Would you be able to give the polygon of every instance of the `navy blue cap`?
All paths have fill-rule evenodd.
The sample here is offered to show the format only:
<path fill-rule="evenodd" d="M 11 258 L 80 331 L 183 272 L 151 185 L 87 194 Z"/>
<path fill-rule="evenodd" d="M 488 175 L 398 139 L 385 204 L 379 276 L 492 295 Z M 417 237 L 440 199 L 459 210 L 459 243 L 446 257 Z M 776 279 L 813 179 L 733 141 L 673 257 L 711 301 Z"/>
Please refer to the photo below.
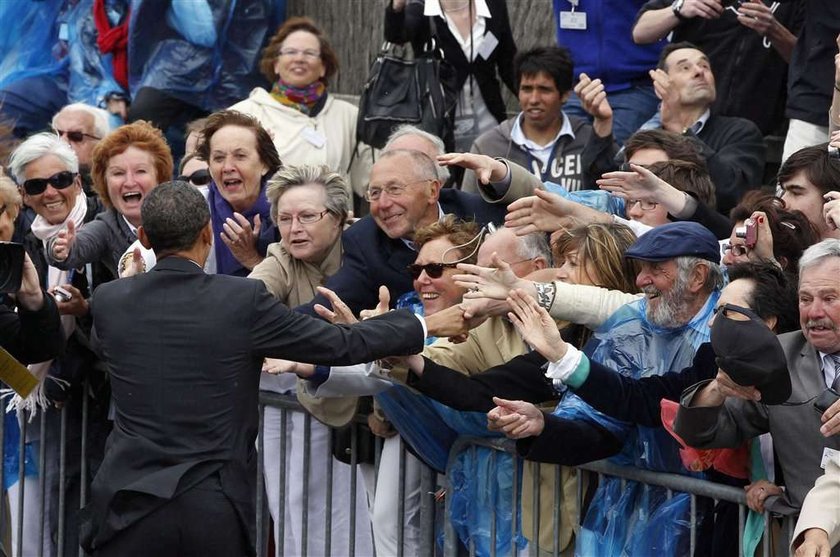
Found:
<path fill-rule="evenodd" d="M 625 253 L 625 257 L 648 261 L 663 261 L 682 256 L 691 256 L 701 258 L 719 264 L 720 260 L 720 245 L 713 233 L 705 227 L 695 222 L 672 222 L 654 228 L 639 238 Z"/>

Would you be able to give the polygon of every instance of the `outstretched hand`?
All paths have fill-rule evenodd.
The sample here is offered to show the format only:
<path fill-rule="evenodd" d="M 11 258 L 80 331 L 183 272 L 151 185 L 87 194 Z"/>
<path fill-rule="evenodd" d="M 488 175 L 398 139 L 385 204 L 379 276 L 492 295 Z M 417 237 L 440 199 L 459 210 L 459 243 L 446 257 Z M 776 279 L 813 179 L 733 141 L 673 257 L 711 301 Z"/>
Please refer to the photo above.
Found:
<path fill-rule="evenodd" d="M 467 290 L 464 295 L 464 299 L 487 298 L 499 300 L 505 300 L 508 296 L 511 289 L 517 287 L 527 289 L 527 282 L 516 276 L 509 264 L 505 262 L 494 252 L 491 260 L 493 267 L 481 267 L 473 264 L 459 263 L 457 267 L 463 274 L 457 274 L 453 276 L 456 285 Z"/>
<path fill-rule="evenodd" d="M 668 189 L 675 190 L 671 185 L 658 177 L 649 170 L 643 166 L 630 163 L 631 171 L 617 171 L 605 173 L 596 182 L 601 189 L 623 198 L 643 201 L 660 203 L 664 201 L 664 195 Z"/>
<path fill-rule="evenodd" d="M 325 287 L 317 287 L 317 291 L 329 301 L 333 309 L 331 310 L 320 304 L 315 304 L 313 309 L 319 316 L 333 324 L 352 324 L 358 322 L 358 320 L 347 305 L 334 291 Z"/>
<path fill-rule="evenodd" d="M 58 233 L 57 238 L 51 243 L 52 257 L 57 261 L 63 261 L 68 258 L 76 237 L 75 223 L 71 218 L 67 223 L 67 228 Z"/>
<path fill-rule="evenodd" d="M 488 430 L 501 432 L 511 439 L 519 439 L 539 435 L 544 430 L 545 420 L 544 413 L 531 403 L 523 401 L 514 401 L 493 397 L 493 401 L 497 406 L 488 412 Z"/>
<path fill-rule="evenodd" d="M 560 334 L 556 324 L 547 311 L 538 305 L 535 299 L 521 290 L 513 289 L 508 298 L 508 303 L 512 309 L 508 316 L 524 340 L 535 349 L 549 361 L 556 362 L 564 356 L 567 350 L 567 346 Z"/>
<path fill-rule="evenodd" d="M 459 166 L 474 172 L 479 182 L 486 185 L 491 182 L 498 182 L 503 180 L 508 172 L 506 164 L 489 156 L 475 153 L 447 153 L 437 157 L 438 164 L 442 166 Z"/>
<path fill-rule="evenodd" d="M 362 320 L 368 319 L 386 313 L 390 310 L 390 293 L 387 287 L 383 285 L 380 285 L 378 293 L 378 298 L 379 300 L 377 306 L 372 310 L 363 310 L 359 313 Z"/>

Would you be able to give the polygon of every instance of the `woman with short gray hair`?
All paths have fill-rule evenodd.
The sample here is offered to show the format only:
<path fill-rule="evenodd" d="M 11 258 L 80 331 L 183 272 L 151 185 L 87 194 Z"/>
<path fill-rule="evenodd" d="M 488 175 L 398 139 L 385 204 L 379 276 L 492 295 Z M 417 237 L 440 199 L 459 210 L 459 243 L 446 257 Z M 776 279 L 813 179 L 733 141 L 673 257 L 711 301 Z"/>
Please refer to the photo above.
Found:
<path fill-rule="evenodd" d="M 303 165 L 282 167 L 268 182 L 266 196 L 270 204 L 270 214 L 280 233 L 281 241 L 268 246 L 265 259 L 254 268 L 249 277 L 262 280 L 271 294 L 291 308 L 310 302 L 315 296 L 317 288 L 339 269 L 342 257 L 341 235 L 348 217 L 349 188 L 345 179 L 328 167 Z M 354 499 L 350 499 L 351 467 L 332 458 L 329 428 L 314 420 L 310 421 L 309 447 L 310 461 L 308 486 L 299 481 L 291 481 L 281 487 L 277 471 L 282 457 L 280 449 L 282 436 L 286 434 L 288 462 L 287 478 L 305 477 L 301 466 L 304 461 L 306 420 L 303 413 L 292 413 L 285 428 L 281 428 L 281 410 L 267 406 L 264 414 L 263 441 L 264 477 L 269 508 L 276 524 L 286 523 L 283 545 L 294 554 L 302 553 L 303 509 L 308 506 L 308 547 L 311 554 L 325 553 L 326 541 L 313 521 L 322 521 L 325 510 L 323 504 L 327 494 L 328 462 L 332 465 L 331 550 L 333 554 L 349 554 L 350 527 L 348 510 L 355 504 L 357 520 L 354 542 L 357 554 L 372 554 L 368 513 L 364 490 L 356 490 Z M 271 375 L 263 373 L 260 384 L 261 390 L 284 392 L 295 389 L 296 381 L 294 374 Z M 264 370 L 282 370 L 282 361 L 267 360 Z M 278 513 L 285 507 L 285 517 Z M 275 536 L 279 538 L 279 529 L 275 529 Z M 281 496 L 286 505 L 280 506 Z"/>

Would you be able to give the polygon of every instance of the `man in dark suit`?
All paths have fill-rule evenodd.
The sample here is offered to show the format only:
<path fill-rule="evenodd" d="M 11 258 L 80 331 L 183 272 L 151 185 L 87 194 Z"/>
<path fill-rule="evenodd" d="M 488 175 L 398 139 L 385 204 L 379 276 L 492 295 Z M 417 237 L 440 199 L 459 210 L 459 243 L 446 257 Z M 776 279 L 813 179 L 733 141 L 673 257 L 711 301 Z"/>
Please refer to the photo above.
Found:
<path fill-rule="evenodd" d="M 445 214 L 453 214 L 463 219 L 474 220 L 482 224 L 503 222 L 506 209 L 505 202 L 493 204 L 486 202 L 481 196 L 452 189 L 442 189 L 435 164 L 424 152 L 405 149 L 394 149 L 383 153 L 372 169 L 367 197 L 370 204 L 370 214 L 351 226 L 342 236 L 344 254 L 342 266 L 327 282 L 326 286 L 337 293 L 354 313 L 377 306 L 379 285 L 386 285 L 391 292 L 391 300 L 397 300 L 400 295 L 413 289 L 412 280 L 406 269 L 416 258 L 412 240 L 416 230 L 437 220 Z M 309 314 L 314 304 L 328 305 L 325 297 L 317 296 L 312 303 L 299 309 Z"/>
<path fill-rule="evenodd" d="M 259 375 L 263 359 L 268 356 L 328 365 L 364 362 L 391 355 L 416 353 L 422 350 L 425 338 L 423 321 L 407 311 L 398 311 L 351 326 L 336 326 L 293 312 L 273 299 L 260 281 L 220 275 L 206 275 L 202 269 L 212 242 L 209 214 L 204 198 L 188 184 L 178 182 L 159 185 L 144 201 L 139 237 L 144 246 L 154 249 L 158 262 L 150 272 L 103 285 L 95 292 L 93 305 L 95 337 L 111 375 L 115 417 L 106 456 L 92 485 L 90 504 L 84 510 L 82 530 L 83 546 L 98 556 L 167 555 L 235 556 L 254 554 L 254 524 Z"/>
<path fill-rule="evenodd" d="M 734 447 L 746 440 L 768 432 L 772 435 L 776 454 L 785 479 L 786 491 L 778 496 L 768 496 L 764 505 L 767 509 L 789 515 L 798 510 L 808 492 L 822 473 L 828 459 L 834 458 L 840 447 L 840 405 L 834 405 L 821 415 L 815 408 L 814 401 L 829 388 L 840 390 L 840 244 L 839 239 L 827 239 L 808 248 L 801 257 L 799 265 L 799 313 L 801 330 L 784 334 L 778 337 L 785 354 L 793 392 L 785 405 L 765 405 L 755 387 L 740 386 L 720 370 L 715 379 L 700 383 L 684 391 L 675 423 L 675 431 L 690 446 L 701 448 Z M 840 548 L 833 555 L 840 555 Z"/>

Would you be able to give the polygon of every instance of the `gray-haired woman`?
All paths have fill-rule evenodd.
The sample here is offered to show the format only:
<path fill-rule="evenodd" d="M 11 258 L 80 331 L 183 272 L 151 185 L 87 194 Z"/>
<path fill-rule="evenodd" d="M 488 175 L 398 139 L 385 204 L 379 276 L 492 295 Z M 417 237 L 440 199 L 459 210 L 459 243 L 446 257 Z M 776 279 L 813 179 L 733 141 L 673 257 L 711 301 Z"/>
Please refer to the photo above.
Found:
<path fill-rule="evenodd" d="M 254 268 L 249 277 L 261 280 L 275 297 L 292 308 L 314 299 L 316 288 L 339 269 L 342 255 L 341 234 L 348 216 L 349 188 L 343 177 L 326 166 L 287 166 L 276 173 L 269 181 L 266 191 L 271 217 L 278 228 L 282 239 L 268 247 L 266 258 Z M 263 440 L 264 477 L 269 507 L 275 524 L 286 523 L 284 545 L 289 554 L 302 554 L 303 506 L 308 504 L 307 546 L 309 554 L 325 554 L 327 546 L 323 537 L 324 501 L 326 497 L 327 463 L 332 460 L 329 429 L 315 420 L 307 421 L 302 413 L 292 413 L 284 432 L 281 428 L 281 410 L 267 406 L 264 417 Z M 336 555 L 349 553 L 349 508 L 356 506 L 355 549 L 357 554 L 373 554 L 364 489 L 357 490 L 355 500 L 349 499 L 351 470 L 346 464 L 332 461 L 332 483 L 331 552 Z M 306 421 L 310 428 L 309 441 L 310 460 L 308 487 L 299 481 L 290 481 L 284 486 L 279 485 L 281 435 L 287 435 L 287 478 L 304 478 L 302 469 Z M 295 389 L 296 377 L 291 373 L 271 375 L 263 373 L 260 386 L 263 391 L 287 392 Z M 267 361 L 265 369 L 283 369 L 280 361 Z M 279 515 L 281 497 L 285 498 L 285 517 Z M 308 503 L 303 494 L 308 490 Z M 275 540 L 280 530 L 275 529 Z"/>
<path fill-rule="evenodd" d="M 271 205 L 271 216 L 278 228 L 282 241 L 269 245 L 265 260 L 256 266 L 249 276 L 263 281 L 270 292 L 288 306 L 293 307 L 309 302 L 316 295 L 316 288 L 324 283 L 325 279 L 337 271 L 341 262 L 341 247 L 340 236 L 348 214 L 349 188 L 342 177 L 325 166 L 289 166 L 277 172 L 269 182 L 266 195 Z"/>

